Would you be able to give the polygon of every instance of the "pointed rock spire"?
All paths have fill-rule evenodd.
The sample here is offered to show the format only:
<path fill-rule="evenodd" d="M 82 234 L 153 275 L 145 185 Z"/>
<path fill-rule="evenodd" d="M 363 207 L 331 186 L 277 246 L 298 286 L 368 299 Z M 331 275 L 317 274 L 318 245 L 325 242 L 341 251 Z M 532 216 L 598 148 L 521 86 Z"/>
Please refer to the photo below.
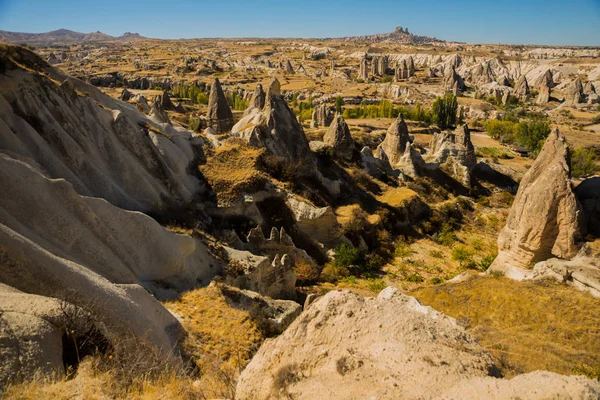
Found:
<path fill-rule="evenodd" d="M 218 79 L 215 79 L 212 85 L 209 97 L 207 117 L 209 121 L 209 124 L 218 134 L 228 132 L 233 127 L 233 114 L 228 104 L 220 83 Z"/>
<path fill-rule="evenodd" d="M 346 160 L 352 160 L 354 149 L 354 141 L 350 133 L 350 131 L 343 117 L 337 112 L 334 120 L 328 129 L 323 138 L 325 144 L 332 147 L 336 155 L 341 157 Z"/>
<path fill-rule="evenodd" d="M 265 103 L 266 95 L 261 84 L 258 84 L 253 94 L 248 106 L 248 110 L 255 108 L 261 109 L 264 108 Z"/>
<path fill-rule="evenodd" d="M 568 258 L 575 256 L 579 248 L 579 243 L 583 235 L 583 221 L 581 207 L 574 193 L 570 179 L 569 152 L 566 141 L 556 127 L 550 134 L 534 163 L 521 180 L 518 191 L 508 216 L 506 225 L 500 233 L 498 240 L 499 254 L 490 269 L 492 271 L 501 271 L 514 278 L 521 278 L 533 264 L 553 257 Z"/>
<path fill-rule="evenodd" d="M 376 157 L 384 161 L 388 161 L 393 168 L 399 161 L 405 151 L 406 146 L 410 140 L 408 128 L 404 120 L 402 113 L 400 113 L 395 121 L 389 127 L 384 141 L 377 147 Z"/>

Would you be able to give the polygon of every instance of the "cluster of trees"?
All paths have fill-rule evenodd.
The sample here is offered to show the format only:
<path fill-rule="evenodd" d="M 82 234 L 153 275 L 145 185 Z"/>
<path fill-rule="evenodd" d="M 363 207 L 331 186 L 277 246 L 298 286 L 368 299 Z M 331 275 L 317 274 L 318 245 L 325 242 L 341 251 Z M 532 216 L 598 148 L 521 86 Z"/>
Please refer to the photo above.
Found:
<path fill-rule="evenodd" d="M 348 108 L 344 109 L 342 114 L 345 119 L 368 118 L 396 118 L 400 112 L 399 108 L 394 106 L 389 100 L 383 100 L 378 104 L 367 104 L 364 100 L 358 107 Z M 336 109 L 340 108 L 341 106 L 336 102 Z"/>
<path fill-rule="evenodd" d="M 594 149 L 592 148 L 578 147 L 570 151 L 571 156 L 570 160 L 571 164 L 571 168 L 572 176 L 576 178 L 592 175 L 598 171 L 598 166 L 596 162 L 597 157 Z"/>
<path fill-rule="evenodd" d="M 456 125 L 458 121 L 458 101 L 456 96 L 451 93 L 448 93 L 442 97 L 437 97 L 432 106 L 433 119 L 440 129 L 447 129 Z"/>
<path fill-rule="evenodd" d="M 238 96 L 236 92 L 233 92 L 230 99 L 228 99 L 229 101 L 230 107 L 234 110 L 242 111 L 246 109 L 248 106 L 248 101 L 245 100 L 239 96 Z"/>
<path fill-rule="evenodd" d="M 208 97 L 197 85 L 193 83 L 188 83 L 182 82 L 177 85 L 173 87 L 172 91 L 177 97 L 190 99 L 193 104 L 208 104 Z"/>
<path fill-rule="evenodd" d="M 457 97 L 450 93 L 442 97 L 438 97 L 434 102 L 432 108 L 428 109 L 417 103 L 413 106 L 406 107 L 393 105 L 390 101 L 384 100 L 376 105 L 367 104 L 364 100 L 358 107 L 347 108 L 343 110 L 343 116 L 345 119 L 362 118 L 396 118 L 401 112 L 407 120 L 426 122 L 427 124 L 435 123 L 442 129 L 447 129 L 462 123 L 464 118 L 458 111 L 458 104 Z M 337 110 L 341 108 L 341 98 L 337 98 L 336 105 Z"/>
<path fill-rule="evenodd" d="M 529 150 L 531 157 L 535 158 L 541 149 L 550 132 L 550 127 L 547 121 L 539 119 L 519 122 L 506 119 L 504 120 L 488 120 L 485 125 L 486 130 L 491 137 L 498 140 L 502 143 L 509 144 L 516 144 L 524 147 Z"/>

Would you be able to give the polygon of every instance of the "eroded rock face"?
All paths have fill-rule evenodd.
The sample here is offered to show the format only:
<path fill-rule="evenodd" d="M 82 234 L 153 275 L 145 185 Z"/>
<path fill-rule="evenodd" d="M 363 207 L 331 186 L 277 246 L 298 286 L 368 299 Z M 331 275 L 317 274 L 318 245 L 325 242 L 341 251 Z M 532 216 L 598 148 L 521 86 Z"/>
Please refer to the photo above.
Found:
<path fill-rule="evenodd" d="M 530 89 L 525 75 L 521 75 L 516 82 L 514 90 L 513 95 L 519 99 L 520 101 L 525 102 L 529 99 L 531 92 L 530 94 Z"/>
<path fill-rule="evenodd" d="M 280 300 L 268 298 L 263 296 L 258 293 L 247 290 L 242 290 L 222 284 L 217 284 L 213 282 L 210 286 L 216 286 L 227 299 L 235 308 L 242 309 L 251 313 L 259 320 L 261 325 L 266 326 L 271 333 L 276 334 L 280 334 L 299 316 L 302 311 L 302 306 L 294 301 L 290 300 Z"/>
<path fill-rule="evenodd" d="M 571 105 L 576 105 L 583 102 L 584 98 L 583 93 L 583 86 L 581 80 L 577 77 L 567 88 L 565 100 L 566 104 Z"/>
<path fill-rule="evenodd" d="M 432 153 L 427 160 L 437 165 L 443 170 L 461 182 L 466 186 L 470 185 L 471 172 L 476 166 L 476 161 L 475 150 L 470 138 L 470 131 L 467 125 L 458 128 L 453 132 L 444 132 L 435 134 L 430 147 Z"/>
<path fill-rule="evenodd" d="M 265 106 L 261 111 L 257 108 L 253 109 L 232 128 L 232 135 L 246 139 L 250 145 L 257 147 L 265 147 L 274 155 L 285 158 L 288 162 L 294 165 L 300 173 L 309 175 L 314 173 L 316 166 L 316 161 L 310 148 L 302 127 L 297 120 L 295 115 L 281 94 L 279 81 L 275 78 L 271 83 L 267 92 Z"/>
<path fill-rule="evenodd" d="M 408 128 L 404 120 L 402 113 L 400 113 L 395 121 L 389 127 L 384 141 L 377 147 L 376 156 L 382 160 L 387 160 L 393 168 L 397 165 L 404 153 L 407 145 L 410 141 Z"/>
<path fill-rule="evenodd" d="M 523 375 L 512 380 L 502 380 L 490 377 L 496 373 L 496 367 L 484 349 L 451 318 L 419 303 L 415 298 L 404 295 L 392 288 L 387 288 L 376 298 L 364 298 L 349 291 L 333 291 L 313 302 L 289 327 L 281 336 L 264 343 L 240 377 L 236 392 L 236 399 L 276 399 L 281 398 L 312 399 L 316 397 L 331 399 L 369 399 L 502 398 L 502 393 L 510 393 L 517 397 L 528 398 L 533 389 L 543 398 L 559 393 L 572 393 L 578 396 L 592 396 L 600 391 L 600 384 L 584 377 L 568 377 L 543 372 L 547 390 L 539 386 L 538 373 Z M 473 395 L 470 384 L 477 388 L 477 395 Z"/>
<path fill-rule="evenodd" d="M 150 118 L 159 123 L 164 123 L 171 124 L 169 117 L 165 110 L 163 106 L 163 102 L 161 100 L 158 96 L 154 98 L 151 109 L 149 115 Z"/>
<path fill-rule="evenodd" d="M 354 142 L 349 129 L 343 118 L 340 114 L 336 114 L 334 120 L 323 137 L 323 142 L 328 146 L 332 147 L 336 155 L 337 155 L 346 160 L 352 160 L 354 149 Z"/>
<path fill-rule="evenodd" d="M 220 83 L 218 79 L 215 79 L 211 87 L 208 106 L 207 118 L 211 127 L 218 133 L 224 133 L 230 131 L 233 125 L 233 115 L 226 99 Z"/>
<path fill-rule="evenodd" d="M 16 159 L 25 160 L 50 178 L 63 178 L 70 182 L 80 195 L 104 198 L 120 208 L 142 211 L 156 211 L 165 207 L 186 204 L 203 189 L 200 181 L 188 173 L 189 164 L 201 154 L 201 148 L 193 144 L 190 132 L 177 128 L 159 124 L 140 113 L 134 105 L 112 99 L 96 88 L 76 79 L 68 77 L 49 66 L 44 70 L 53 80 L 36 71 L 25 71 L 16 64 L 0 75 L 0 150 Z M 28 52 L 20 47 L 18 52 Z M 11 60 L 2 60 L 10 64 Z"/>
<path fill-rule="evenodd" d="M 296 276 L 293 271 L 293 262 L 289 256 L 285 255 L 282 256 L 278 255 L 271 261 L 267 257 L 254 255 L 250 252 L 237 250 L 229 248 L 225 248 L 227 255 L 229 265 L 226 269 L 226 283 L 244 289 L 250 290 L 275 299 L 288 299 L 292 300 L 296 298 L 295 283 L 296 285 Z"/>
<path fill-rule="evenodd" d="M 210 280 L 222 267 L 204 244 L 187 235 L 179 235 L 166 230 L 153 219 L 137 211 L 159 211 L 168 207 L 186 205 L 200 190 L 198 179 L 188 174 L 187 169 L 197 155 L 191 133 L 165 124 L 158 124 L 140 113 L 134 106 L 108 97 L 95 88 L 75 79 L 70 78 L 38 61 L 25 70 L 8 55 L 1 60 L 6 69 L 0 76 L 0 256 L 3 266 L 0 270 L 0 283 L 15 289 L 0 301 L 0 310 L 16 314 L 10 320 L 11 329 L 30 340 L 27 355 L 3 353 L 2 361 L 12 365 L 15 357 L 31 364 L 48 363 L 40 372 L 54 375 L 62 332 L 57 335 L 58 322 L 52 322 L 49 314 L 43 314 L 42 305 L 63 300 L 89 311 L 104 328 L 103 333 L 110 340 L 133 335 L 157 346 L 170 361 L 181 324 L 148 291 L 157 294 L 155 281 L 163 281 L 177 289 L 186 289 Z M 35 61 L 38 57 L 22 48 L 15 48 L 12 54 Z M 17 308 L 27 304 L 27 310 Z M 35 348 L 37 342 L 43 349 Z"/>
<path fill-rule="evenodd" d="M 532 166 L 523 177 L 507 219 L 507 223 L 500 233 L 498 240 L 499 253 L 490 270 L 504 272 L 509 276 L 517 278 L 526 273 L 522 269 L 531 268 L 532 264 L 554 257 L 571 258 L 577 253 L 584 228 L 581 206 L 574 193 L 570 179 L 570 168 L 568 162 L 568 149 L 564 138 L 556 128 L 550 134 L 538 156 Z"/>
<path fill-rule="evenodd" d="M 252 109 L 254 108 L 262 110 L 264 108 L 266 95 L 261 84 L 258 84 L 255 90 L 249 103 L 248 108 L 245 113 L 247 113 Z"/>
<path fill-rule="evenodd" d="M 368 69 L 369 65 L 368 60 L 365 55 L 361 60 L 360 62 L 359 69 L 359 73 L 358 78 L 364 80 L 362 81 L 367 81 L 369 77 L 369 73 Z"/>
<path fill-rule="evenodd" d="M 320 104 L 315 107 L 313 111 L 312 118 L 311 127 L 316 128 L 321 126 L 324 127 L 328 127 L 332 122 L 334 118 L 335 114 L 334 110 L 330 107 L 325 104 Z"/>
<path fill-rule="evenodd" d="M 447 91 L 451 91 L 460 92 L 464 90 L 464 81 L 462 77 L 457 73 L 454 65 L 453 64 L 445 75 L 444 80 L 444 86 Z"/>

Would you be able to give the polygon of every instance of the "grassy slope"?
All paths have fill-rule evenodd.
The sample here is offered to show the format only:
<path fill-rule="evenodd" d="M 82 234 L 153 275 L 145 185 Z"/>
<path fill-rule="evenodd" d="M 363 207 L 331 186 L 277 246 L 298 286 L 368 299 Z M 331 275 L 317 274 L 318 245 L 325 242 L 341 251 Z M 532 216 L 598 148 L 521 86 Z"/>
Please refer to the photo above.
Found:
<path fill-rule="evenodd" d="M 495 358 L 507 376 L 542 369 L 571 375 L 579 364 L 600 365 L 600 343 L 597 339 L 600 334 L 600 300 L 566 285 L 546 282 L 517 282 L 505 278 L 475 277 L 465 282 L 424 288 L 410 293 L 425 304 L 462 321 L 468 329 Z"/>

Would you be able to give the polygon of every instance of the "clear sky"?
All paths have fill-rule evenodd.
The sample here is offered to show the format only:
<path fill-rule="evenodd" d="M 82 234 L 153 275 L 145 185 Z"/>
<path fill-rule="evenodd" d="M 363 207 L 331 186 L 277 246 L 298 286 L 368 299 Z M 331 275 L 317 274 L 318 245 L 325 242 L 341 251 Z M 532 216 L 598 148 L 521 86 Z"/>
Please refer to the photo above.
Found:
<path fill-rule="evenodd" d="M 478 43 L 542 44 L 565 45 L 600 45 L 600 0 L 500 0 L 496 1 L 448 0 L 228 0 L 213 1 L 201 0 L 104 0 L 100 1 L 82 0 L 0 0 L 0 30 L 27 32 L 43 32 L 63 28 L 81 32 L 99 31 L 117 36 L 127 31 L 140 33 L 145 36 L 167 39 L 209 37 L 337 37 L 389 32 L 397 26 L 408 27 L 411 32 L 442 39 Z"/>

